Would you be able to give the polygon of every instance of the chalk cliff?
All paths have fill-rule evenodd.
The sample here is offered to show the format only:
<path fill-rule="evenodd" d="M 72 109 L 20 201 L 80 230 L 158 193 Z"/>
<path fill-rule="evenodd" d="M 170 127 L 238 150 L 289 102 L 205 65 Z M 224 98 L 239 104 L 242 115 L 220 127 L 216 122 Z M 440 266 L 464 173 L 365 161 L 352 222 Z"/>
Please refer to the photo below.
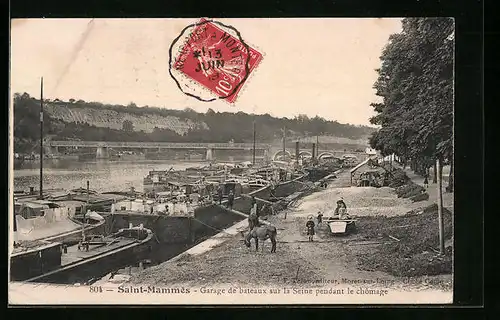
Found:
<path fill-rule="evenodd" d="M 105 127 L 113 129 L 122 129 L 124 120 L 132 121 L 134 131 L 143 131 L 147 133 L 153 132 L 155 127 L 169 129 L 181 135 L 185 134 L 190 128 L 208 129 L 207 123 L 201 122 L 196 122 L 190 119 L 183 119 L 173 116 L 165 116 L 148 113 L 144 113 L 140 115 L 125 112 L 121 112 L 104 108 L 100 109 L 85 107 L 78 107 L 67 104 L 62 104 L 48 103 L 45 108 L 46 112 L 54 119 L 66 122 L 87 123 L 99 127 Z"/>

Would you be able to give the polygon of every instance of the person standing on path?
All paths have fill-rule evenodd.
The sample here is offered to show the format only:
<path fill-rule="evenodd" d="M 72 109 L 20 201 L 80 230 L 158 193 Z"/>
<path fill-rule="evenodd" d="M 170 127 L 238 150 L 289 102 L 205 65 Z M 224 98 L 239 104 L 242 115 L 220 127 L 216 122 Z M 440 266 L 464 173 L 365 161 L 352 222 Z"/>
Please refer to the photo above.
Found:
<path fill-rule="evenodd" d="M 255 196 L 252 195 L 251 198 L 251 207 L 252 209 L 257 202 Z"/>
<path fill-rule="evenodd" d="M 219 205 L 223 204 L 222 203 L 223 193 L 222 185 L 219 185 L 217 190 Z"/>
<path fill-rule="evenodd" d="M 233 206 L 234 200 L 234 193 L 232 189 L 229 193 L 228 198 L 228 207 L 231 211 Z"/>
<path fill-rule="evenodd" d="M 306 225 L 307 231 L 308 239 L 311 243 L 313 241 L 313 237 L 315 233 L 314 227 L 315 229 L 315 224 L 312 216 L 309 216 L 307 223 L 306 221 Z"/>
<path fill-rule="evenodd" d="M 428 175 L 426 174 L 424 178 L 424 183 L 423 181 L 424 185 L 424 186 L 427 190 L 428 186 Z"/>
<path fill-rule="evenodd" d="M 254 205 L 253 205 L 250 210 L 250 215 L 254 215 L 257 216 L 256 210 L 256 206 Z"/>
<path fill-rule="evenodd" d="M 250 214 L 248 218 L 249 225 L 249 229 L 250 231 L 255 227 L 259 226 L 259 219 L 256 213 L 256 205 L 253 205 L 255 206 L 251 209 Z"/>

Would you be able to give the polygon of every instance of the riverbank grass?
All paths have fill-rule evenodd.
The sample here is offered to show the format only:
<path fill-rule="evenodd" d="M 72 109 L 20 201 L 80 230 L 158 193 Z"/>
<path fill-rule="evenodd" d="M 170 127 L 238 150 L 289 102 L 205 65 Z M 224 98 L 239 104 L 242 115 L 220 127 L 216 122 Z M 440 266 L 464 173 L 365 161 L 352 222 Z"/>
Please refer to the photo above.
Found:
<path fill-rule="evenodd" d="M 356 254 L 360 270 L 383 271 L 393 275 L 403 277 L 428 276 L 452 273 L 452 246 L 447 246 L 444 255 L 439 255 L 439 237 L 437 205 L 434 204 L 424 209 L 401 216 L 387 217 L 360 217 L 357 223 L 357 233 L 362 239 L 370 241 L 378 241 L 382 242 L 373 248 L 358 248 Z M 452 213 L 443 208 L 444 232 L 445 239 L 449 242 L 452 236 Z"/>

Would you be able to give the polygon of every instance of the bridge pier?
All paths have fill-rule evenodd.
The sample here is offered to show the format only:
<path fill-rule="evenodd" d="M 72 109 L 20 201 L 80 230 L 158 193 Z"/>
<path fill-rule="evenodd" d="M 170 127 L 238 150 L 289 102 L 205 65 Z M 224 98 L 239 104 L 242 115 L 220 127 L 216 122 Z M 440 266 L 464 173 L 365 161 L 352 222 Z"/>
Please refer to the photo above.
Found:
<path fill-rule="evenodd" d="M 211 148 L 207 148 L 206 155 L 205 159 L 209 161 L 213 160 L 213 149 Z"/>
<path fill-rule="evenodd" d="M 96 154 L 96 159 L 108 159 L 109 157 L 108 147 L 97 147 Z"/>

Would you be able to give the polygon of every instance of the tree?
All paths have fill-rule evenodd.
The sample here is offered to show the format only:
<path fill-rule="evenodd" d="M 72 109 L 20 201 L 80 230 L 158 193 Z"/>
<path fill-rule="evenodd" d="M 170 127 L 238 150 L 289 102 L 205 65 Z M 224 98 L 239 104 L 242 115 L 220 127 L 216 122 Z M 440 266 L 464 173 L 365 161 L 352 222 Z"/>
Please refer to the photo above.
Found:
<path fill-rule="evenodd" d="M 124 120 L 122 126 L 122 130 L 128 132 L 133 132 L 134 130 L 134 126 L 132 122 L 133 121 L 128 120 Z"/>
<path fill-rule="evenodd" d="M 40 137 L 40 101 L 33 98 L 27 93 L 23 93 L 22 95 L 18 94 L 14 94 L 14 103 L 13 107 L 14 113 L 14 127 L 13 129 L 15 138 L 28 140 L 33 142 L 35 141 L 39 141 Z M 43 124 L 45 134 L 54 134 L 53 120 L 49 114 L 45 113 Z"/>
<path fill-rule="evenodd" d="M 391 35 L 389 43 L 384 50 L 381 57 L 382 65 L 378 70 L 379 76 L 374 86 L 377 95 L 382 98 L 382 102 L 372 104 L 377 115 L 371 119 L 372 123 L 382 126 L 380 130 L 371 137 L 370 145 L 384 152 L 394 152 L 397 156 L 410 158 L 412 169 L 417 173 L 426 174 L 431 163 L 436 163 L 438 188 L 438 210 L 440 253 L 444 254 L 444 243 L 442 209 L 442 190 L 441 185 L 442 165 L 446 160 L 452 167 L 453 159 L 453 37 L 454 26 L 452 18 L 407 18 L 402 21 L 402 33 Z M 452 170 L 450 170 L 449 191 L 453 190 Z"/>
<path fill-rule="evenodd" d="M 412 169 L 422 174 L 426 172 L 428 167 L 438 159 L 442 162 L 446 161 L 453 165 L 453 56 L 454 39 L 450 36 L 453 32 L 454 26 L 452 18 L 407 18 L 402 20 L 403 28 L 401 33 L 392 35 L 381 56 L 381 66 L 378 70 L 379 77 L 373 86 L 382 102 L 373 103 L 372 106 L 377 114 L 370 119 L 371 123 L 382 127 L 370 139 L 371 146 L 385 152 L 392 152 L 404 159 L 412 159 Z M 452 190 L 453 180 L 451 176 L 448 190 Z"/>

